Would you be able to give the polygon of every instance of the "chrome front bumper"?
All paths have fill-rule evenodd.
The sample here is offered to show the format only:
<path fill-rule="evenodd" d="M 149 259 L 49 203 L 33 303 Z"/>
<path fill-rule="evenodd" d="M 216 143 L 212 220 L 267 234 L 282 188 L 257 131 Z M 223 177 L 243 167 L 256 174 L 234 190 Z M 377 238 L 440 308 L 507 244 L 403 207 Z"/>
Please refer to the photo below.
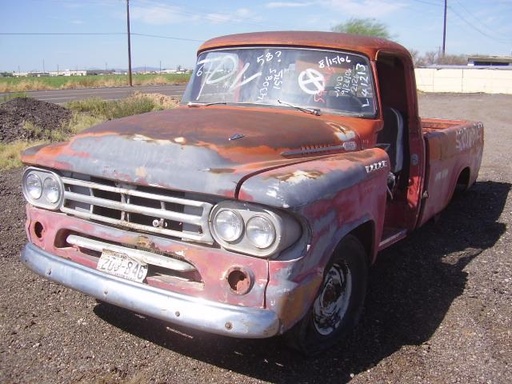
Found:
<path fill-rule="evenodd" d="M 34 272 L 48 279 L 101 300 L 133 311 L 176 324 L 208 332 L 227 336 L 245 338 L 266 338 L 278 334 L 280 330 L 280 321 L 275 312 L 268 310 L 223 304 L 159 289 L 143 284 L 112 276 L 53 255 L 37 247 L 31 243 L 27 243 L 21 253 L 21 261 Z"/>

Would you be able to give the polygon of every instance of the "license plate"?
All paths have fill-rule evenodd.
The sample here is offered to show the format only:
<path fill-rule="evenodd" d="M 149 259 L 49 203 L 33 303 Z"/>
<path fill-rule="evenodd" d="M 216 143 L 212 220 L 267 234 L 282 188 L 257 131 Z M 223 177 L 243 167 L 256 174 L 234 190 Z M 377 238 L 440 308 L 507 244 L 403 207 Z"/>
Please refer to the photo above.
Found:
<path fill-rule="evenodd" d="M 126 254 L 104 249 L 97 265 L 97 270 L 133 281 L 142 282 L 146 277 L 148 269 L 147 264 L 141 262 L 128 256 Z"/>

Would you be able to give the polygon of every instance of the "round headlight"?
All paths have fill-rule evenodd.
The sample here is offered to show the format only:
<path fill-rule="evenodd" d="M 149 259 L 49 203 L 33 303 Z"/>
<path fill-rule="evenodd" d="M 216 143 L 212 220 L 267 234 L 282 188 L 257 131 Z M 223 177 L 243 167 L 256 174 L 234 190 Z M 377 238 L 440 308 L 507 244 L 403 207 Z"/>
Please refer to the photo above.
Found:
<path fill-rule="evenodd" d="M 273 244 L 276 238 L 276 231 L 274 226 L 272 222 L 268 219 L 262 216 L 255 216 L 250 219 L 247 224 L 246 231 L 247 238 L 251 241 L 252 244 L 258 248 L 263 249 L 267 248 Z"/>
<path fill-rule="evenodd" d="M 41 180 L 38 175 L 34 174 L 35 173 L 31 173 L 26 177 L 25 182 L 25 189 L 29 197 L 33 199 L 37 200 L 41 197 L 43 188 Z"/>
<path fill-rule="evenodd" d="M 244 227 L 243 220 L 238 213 L 232 210 L 226 209 L 222 209 L 215 215 L 213 223 L 215 231 L 219 237 L 223 240 L 227 242 L 233 242 L 237 240 L 242 236 Z"/>
<path fill-rule="evenodd" d="M 56 180 L 52 177 L 48 177 L 44 179 L 43 187 L 44 195 L 48 202 L 54 204 L 58 202 L 60 198 L 60 186 L 57 180 Z"/>

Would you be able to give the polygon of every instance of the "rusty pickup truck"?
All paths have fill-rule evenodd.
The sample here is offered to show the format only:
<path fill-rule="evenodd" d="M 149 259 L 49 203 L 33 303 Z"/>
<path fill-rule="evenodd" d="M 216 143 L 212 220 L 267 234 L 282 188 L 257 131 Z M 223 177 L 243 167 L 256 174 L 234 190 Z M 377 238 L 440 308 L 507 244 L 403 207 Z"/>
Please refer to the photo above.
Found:
<path fill-rule="evenodd" d="M 477 179 L 483 152 L 483 124 L 476 122 L 419 118 L 413 63 L 409 52 L 401 45 L 382 39 L 336 33 L 295 31 L 240 34 L 211 39 L 200 46 L 195 67 L 179 108 L 109 121 L 83 131 L 66 142 L 26 149 L 21 158 L 26 166 L 22 183 L 26 204 L 28 242 L 21 252 L 21 261 L 35 273 L 106 302 L 173 323 L 213 333 L 242 338 L 266 338 L 284 333 L 290 345 L 309 355 L 322 352 L 346 336 L 360 316 L 364 303 L 369 265 L 375 262 L 378 252 L 402 239 L 447 207 L 455 190 L 469 188 Z"/>

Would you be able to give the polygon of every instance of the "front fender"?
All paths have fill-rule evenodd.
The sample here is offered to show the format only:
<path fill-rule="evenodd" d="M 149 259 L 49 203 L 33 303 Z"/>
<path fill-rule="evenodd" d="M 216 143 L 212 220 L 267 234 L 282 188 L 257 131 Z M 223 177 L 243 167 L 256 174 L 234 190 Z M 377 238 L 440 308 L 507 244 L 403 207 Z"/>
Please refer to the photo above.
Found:
<path fill-rule="evenodd" d="M 251 201 L 277 208 L 305 213 L 309 208 L 317 206 L 321 202 L 332 202 L 337 199 L 362 201 L 369 198 L 374 199 L 378 197 L 385 204 L 387 178 L 389 171 L 389 158 L 385 151 L 377 147 L 356 152 L 345 153 L 334 156 L 324 157 L 285 166 L 254 175 L 246 180 L 239 186 L 238 199 L 245 201 Z M 367 189 L 364 195 L 354 192 L 362 189 Z"/>
<path fill-rule="evenodd" d="M 387 179 L 389 172 L 389 158 L 384 150 L 376 148 L 320 158 L 305 162 L 286 166 L 255 175 L 244 182 L 239 189 L 238 198 L 243 201 L 250 201 L 288 211 L 300 216 L 306 223 L 311 233 L 311 246 L 317 254 L 331 253 L 342 238 L 356 227 L 370 220 L 374 225 L 374 239 L 367 239 L 376 245 L 381 237 L 387 197 Z"/>
<path fill-rule="evenodd" d="M 267 302 L 279 315 L 285 329 L 289 328 L 301 318 L 312 303 L 322 279 L 324 268 L 341 239 L 356 228 L 366 223 L 370 223 L 373 229 L 368 239 L 361 239 L 372 251 L 368 258 L 372 261 L 382 233 L 387 195 L 387 179 L 389 172 L 389 159 L 385 151 L 376 148 L 356 152 L 321 158 L 272 170 L 253 176 L 241 185 L 238 196 L 240 200 L 251 201 L 292 212 L 302 219 L 309 235 L 303 254 L 278 258 L 269 262 L 269 282 L 266 296 Z"/>

